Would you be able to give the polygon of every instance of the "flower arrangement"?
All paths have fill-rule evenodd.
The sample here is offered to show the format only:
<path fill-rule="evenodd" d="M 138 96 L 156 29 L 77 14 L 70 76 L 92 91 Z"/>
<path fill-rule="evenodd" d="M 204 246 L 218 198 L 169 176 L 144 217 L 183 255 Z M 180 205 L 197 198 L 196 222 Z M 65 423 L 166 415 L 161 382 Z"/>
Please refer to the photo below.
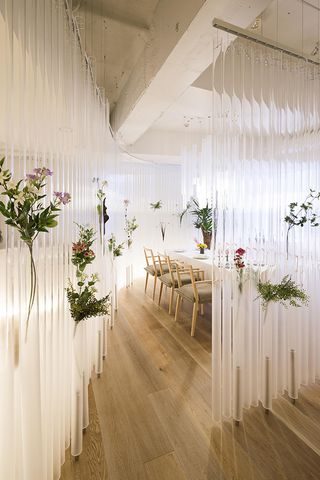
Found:
<path fill-rule="evenodd" d="M 105 315 L 109 313 L 109 294 L 100 299 L 96 298 L 97 290 L 95 286 L 99 279 L 97 274 L 88 275 L 84 273 L 87 266 L 92 263 L 95 258 L 95 254 L 91 248 L 94 241 L 95 232 L 92 228 L 88 228 L 78 225 L 79 231 L 79 237 L 77 242 L 73 243 L 72 250 L 72 264 L 76 266 L 77 288 L 75 288 L 69 278 L 69 284 L 66 289 L 71 315 L 77 326 L 79 322 L 90 317 Z"/>
<path fill-rule="evenodd" d="M 122 256 L 124 247 L 124 242 L 117 244 L 115 235 L 113 234 L 112 234 L 108 241 L 108 245 L 109 251 L 113 253 L 113 258 L 119 257 Z"/>
<path fill-rule="evenodd" d="M 261 298 L 262 302 L 262 307 L 266 312 L 269 302 L 280 302 L 286 309 L 288 306 L 288 302 L 290 306 L 296 307 L 300 307 L 303 305 L 307 305 L 309 301 L 309 298 L 305 291 L 298 286 L 291 278 L 289 275 L 285 275 L 279 284 L 272 284 L 270 281 L 264 282 L 259 281 L 257 287 L 259 294 L 257 298 Z"/>
<path fill-rule="evenodd" d="M 125 225 L 124 229 L 127 235 L 127 242 L 128 248 L 130 248 L 133 242 L 133 233 L 139 226 L 136 220 L 136 216 L 131 219 L 128 218 L 128 207 L 130 203 L 131 202 L 127 199 L 124 200 L 125 212 Z"/>
<path fill-rule="evenodd" d="M 77 270 L 77 276 L 84 271 L 87 266 L 92 263 L 95 258 L 95 254 L 91 248 L 91 247 L 95 240 L 94 237 L 94 232 L 92 228 L 87 228 L 77 224 L 79 231 L 79 237 L 77 242 L 73 243 L 72 250 L 72 264 L 76 266 Z"/>
<path fill-rule="evenodd" d="M 37 279 L 36 269 L 33 254 L 33 246 L 35 240 L 41 232 L 47 232 L 52 228 L 56 227 L 58 223 L 56 219 L 61 209 L 61 206 L 69 203 L 71 199 L 70 193 L 64 192 L 54 192 L 53 198 L 47 206 L 43 203 L 47 195 L 42 192 L 47 182 L 47 177 L 51 177 L 53 173 L 49 168 L 45 167 L 34 168 L 32 172 L 26 175 L 25 179 L 21 179 L 17 182 L 14 181 L 11 171 L 4 168 L 5 157 L 0 160 L 0 185 L 2 189 L 1 195 L 6 196 L 6 201 L 0 201 L 0 213 L 6 218 L 5 223 L 14 228 L 19 232 L 20 238 L 28 247 L 30 255 L 30 290 L 26 328 L 26 339 L 27 337 L 30 315 L 34 303 L 36 291 Z"/>
<path fill-rule="evenodd" d="M 197 249 L 199 249 L 201 254 L 204 254 L 204 250 L 207 249 L 207 245 L 204 243 L 197 243 L 196 246 Z"/>
<path fill-rule="evenodd" d="M 107 213 L 106 202 L 106 196 L 105 189 L 108 185 L 108 182 L 106 180 L 102 181 L 101 185 L 100 187 L 100 182 L 99 178 L 93 178 L 93 182 L 96 182 L 97 184 L 98 189 L 96 195 L 98 200 L 97 209 L 98 216 L 99 222 L 99 233 L 100 241 L 102 244 L 102 240 L 104 233 L 105 235 L 105 226 L 106 222 L 110 219 Z"/>
<path fill-rule="evenodd" d="M 297 202 L 293 202 L 289 204 L 289 214 L 285 216 L 284 220 L 288 225 L 286 237 L 286 245 L 287 259 L 289 252 L 289 234 L 292 228 L 296 226 L 303 227 L 308 221 L 311 227 L 317 227 L 320 225 L 319 221 L 320 217 L 313 209 L 315 200 L 320 200 L 320 192 L 316 193 L 315 190 L 310 189 L 310 192 L 307 196 L 303 203 L 302 202 L 299 206 Z"/>
<path fill-rule="evenodd" d="M 239 247 L 235 252 L 234 259 L 234 263 L 238 276 L 238 285 L 240 293 L 242 293 L 243 287 L 243 274 L 245 266 L 244 260 L 243 257 L 246 252 L 243 248 Z"/>

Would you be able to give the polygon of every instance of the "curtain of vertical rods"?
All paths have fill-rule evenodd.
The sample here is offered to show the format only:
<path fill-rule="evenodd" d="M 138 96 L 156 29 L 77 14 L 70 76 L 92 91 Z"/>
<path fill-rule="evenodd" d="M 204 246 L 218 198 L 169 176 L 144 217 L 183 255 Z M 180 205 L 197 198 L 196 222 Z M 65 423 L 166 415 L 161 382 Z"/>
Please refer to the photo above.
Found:
<path fill-rule="evenodd" d="M 92 369 L 101 364 L 102 349 L 99 343 L 106 319 L 98 318 L 79 326 L 75 333 L 65 294 L 68 277 L 74 280 L 74 269 L 70 262 L 70 247 L 77 234 L 77 228 L 74 222 L 93 225 L 97 230 L 99 221 L 96 212 L 96 184 L 92 181 L 93 177 L 107 178 L 113 160 L 112 141 L 108 133 L 106 105 L 101 102 L 79 48 L 78 38 L 72 30 L 63 0 L 0 0 L 0 80 L 0 156 L 6 156 L 5 164 L 11 169 L 15 182 L 22 178 L 35 167 L 46 166 L 54 172 L 47 185 L 45 192 L 50 199 L 54 191 L 69 191 L 73 201 L 61 211 L 58 227 L 39 236 L 35 243 L 35 258 L 38 277 L 38 286 L 27 341 L 24 341 L 26 314 L 29 286 L 29 259 L 26 249 L 13 229 L 5 227 L 4 218 L 0 219 L 2 238 L 0 245 L 1 276 L 0 281 L 0 478 L 11 480 L 58 479 L 66 448 L 71 444 L 71 453 L 76 456 L 82 452 L 82 429 L 88 425 L 88 405 L 87 388 Z M 109 292 L 106 261 L 103 247 L 96 241 L 95 248 L 98 258 L 92 270 L 101 274 L 100 295 Z"/>
<path fill-rule="evenodd" d="M 320 357 L 315 347 L 320 331 L 316 313 L 319 307 L 317 288 L 319 284 L 319 250 L 318 243 L 319 229 L 306 224 L 303 228 L 295 227 L 290 231 L 288 260 L 286 253 L 286 241 L 287 225 L 284 220 L 291 202 L 303 203 L 311 188 L 318 192 L 320 184 L 319 169 L 319 67 L 264 46 L 216 30 L 214 39 L 213 84 L 213 189 L 217 194 L 218 221 L 215 263 L 219 268 L 214 270 L 217 282 L 213 289 L 213 415 L 217 421 L 230 417 L 241 421 L 243 409 L 262 402 L 265 408 L 272 409 L 272 399 L 287 391 L 291 398 L 297 398 L 300 385 L 314 382 L 320 372 Z M 309 306 L 284 308 L 280 303 L 270 302 L 267 312 L 263 311 L 256 287 L 258 279 L 278 283 L 287 274 L 306 290 L 310 298 Z M 226 255 L 232 265 L 235 250 L 240 247 L 246 249 L 243 290 L 240 294 L 238 273 L 234 269 L 226 267 Z"/>

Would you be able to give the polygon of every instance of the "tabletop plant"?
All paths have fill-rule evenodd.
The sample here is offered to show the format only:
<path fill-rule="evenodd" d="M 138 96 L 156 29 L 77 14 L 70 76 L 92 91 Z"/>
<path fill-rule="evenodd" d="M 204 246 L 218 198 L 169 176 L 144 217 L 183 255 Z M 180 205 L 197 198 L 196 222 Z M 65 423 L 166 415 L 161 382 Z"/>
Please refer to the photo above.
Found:
<path fill-rule="evenodd" d="M 105 315 L 109 313 L 109 294 L 99 299 L 96 298 L 97 290 L 95 286 L 99 279 L 96 273 L 89 275 L 85 274 L 85 269 L 95 260 L 95 254 L 91 247 L 95 240 L 95 233 L 93 229 L 78 225 L 79 231 L 79 236 L 77 242 L 73 243 L 72 250 L 72 255 L 71 262 L 76 268 L 76 279 L 77 283 L 75 288 L 69 278 L 69 284 L 66 290 L 71 315 L 77 327 L 79 322 L 88 318 Z"/>
<path fill-rule="evenodd" d="M 1 195 L 5 197 L 5 201 L 0 201 L 0 212 L 5 218 L 5 223 L 9 226 L 14 228 L 18 231 L 20 238 L 26 245 L 30 254 L 30 288 L 26 326 L 26 340 L 27 336 L 30 316 L 35 298 L 37 283 L 37 275 L 33 252 L 34 242 L 40 233 L 46 233 L 51 229 L 57 226 L 57 218 L 61 209 L 61 206 L 69 203 L 71 199 L 70 193 L 64 192 L 54 192 L 53 198 L 46 207 L 45 202 L 47 196 L 44 192 L 47 182 L 47 178 L 52 176 L 53 172 L 48 167 L 42 167 L 34 168 L 32 173 L 27 174 L 25 178 L 18 181 L 13 181 L 13 176 L 9 169 L 4 168 L 5 157 L 0 160 L 0 185 L 2 188 Z"/>
<path fill-rule="evenodd" d="M 285 216 L 284 220 L 288 226 L 286 236 L 286 247 L 287 259 L 289 254 L 289 235 L 291 230 L 296 226 L 304 227 L 308 223 L 313 227 L 317 227 L 320 225 L 319 221 L 320 217 L 314 210 L 314 202 L 320 199 L 320 192 L 316 193 L 317 192 L 311 189 L 305 200 L 300 205 L 296 202 L 292 202 L 288 205 L 289 207 L 289 213 Z"/>
<path fill-rule="evenodd" d="M 193 197 L 190 202 L 187 203 L 185 210 L 181 213 L 180 218 L 181 223 L 183 218 L 186 213 L 190 213 L 193 218 L 193 224 L 196 229 L 201 229 L 203 237 L 203 241 L 207 246 L 208 249 L 210 249 L 211 245 L 213 226 L 213 212 L 212 207 L 209 207 L 208 201 L 204 207 L 200 207 L 199 202 Z"/>
<path fill-rule="evenodd" d="M 125 212 L 125 225 L 124 229 L 127 235 L 127 244 L 128 248 L 130 248 L 133 242 L 133 233 L 139 226 L 136 221 L 136 217 L 132 217 L 131 220 L 128 216 L 128 207 L 130 203 L 131 202 L 127 199 L 124 200 Z"/>
<path fill-rule="evenodd" d="M 201 242 L 199 244 L 196 240 L 196 248 L 199 249 L 200 253 L 200 254 L 204 254 L 205 249 L 207 249 L 207 245 L 206 244 Z"/>
<path fill-rule="evenodd" d="M 301 288 L 293 281 L 289 275 L 285 275 L 279 284 L 274 284 L 269 281 L 263 282 L 260 280 L 257 285 L 257 289 L 259 294 L 257 298 L 260 298 L 262 303 L 262 309 L 267 313 L 268 306 L 270 302 L 279 302 L 286 308 L 289 306 L 297 307 L 301 307 L 303 305 L 307 305 L 309 301 L 309 298 L 305 290 Z"/>
<path fill-rule="evenodd" d="M 116 258 L 122 256 L 124 247 L 124 242 L 117 244 L 116 238 L 114 234 L 112 232 L 111 236 L 108 241 L 108 245 L 109 251 L 113 254 L 113 258 Z"/>

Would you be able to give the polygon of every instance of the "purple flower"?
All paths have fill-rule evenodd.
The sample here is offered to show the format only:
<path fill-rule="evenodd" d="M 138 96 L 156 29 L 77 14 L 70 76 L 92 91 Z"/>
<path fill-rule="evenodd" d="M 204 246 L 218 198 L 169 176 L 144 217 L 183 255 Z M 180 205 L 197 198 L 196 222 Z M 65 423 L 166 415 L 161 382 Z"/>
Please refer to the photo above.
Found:
<path fill-rule="evenodd" d="M 38 177 L 34 174 L 27 174 L 26 177 L 28 180 L 34 180 Z"/>
<path fill-rule="evenodd" d="M 33 170 L 34 174 L 39 175 L 41 174 L 42 170 L 42 168 L 34 168 Z"/>
<path fill-rule="evenodd" d="M 65 205 L 71 201 L 71 195 L 69 194 L 70 193 L 64 192 L 61 198 L 61 201 L 63 205 Z"/>
<path fill-rule="evenodd" d="M 65 192 L 54 192 L 54 196 L 56 197 L 58 201 L 64 205 L 65 205 L 71 201 L 71 195 L 69 193 Z"/>
<path fill-rule="evenodd" d="M 52 176 L 53 174 L 53 173 L 49 168 L 43 167 L 42 170 L 42 175 L 47 176 Z"/>
<path fill-rule="evenodd" d="M 61 192 L 54 191 L 53 194 L 60 202 L 62 199 L 63 193 Z"/>

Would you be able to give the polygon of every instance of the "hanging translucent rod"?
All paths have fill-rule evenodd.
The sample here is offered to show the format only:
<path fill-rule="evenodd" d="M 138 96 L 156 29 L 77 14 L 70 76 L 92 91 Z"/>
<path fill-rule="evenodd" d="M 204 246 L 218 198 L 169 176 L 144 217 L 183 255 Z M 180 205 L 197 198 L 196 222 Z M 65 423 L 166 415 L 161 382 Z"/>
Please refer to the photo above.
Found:
<path fill-rule="evenodd" d="M 244 38 L 265 46 L 287 54 L 296 58 L 302 59 L 308 62 L 316 65 L 320 65 L 320 62 L 316 60 L 312 57 L 305 55 L 300 52 L 291 49 L 279 43 L 272 40 L 248 31 L 232 24 L 228 23 L 216 18 L 215 17 L 212 23 L 213 27 L 226 32 L 234 35 L 240 37 Z"/>

